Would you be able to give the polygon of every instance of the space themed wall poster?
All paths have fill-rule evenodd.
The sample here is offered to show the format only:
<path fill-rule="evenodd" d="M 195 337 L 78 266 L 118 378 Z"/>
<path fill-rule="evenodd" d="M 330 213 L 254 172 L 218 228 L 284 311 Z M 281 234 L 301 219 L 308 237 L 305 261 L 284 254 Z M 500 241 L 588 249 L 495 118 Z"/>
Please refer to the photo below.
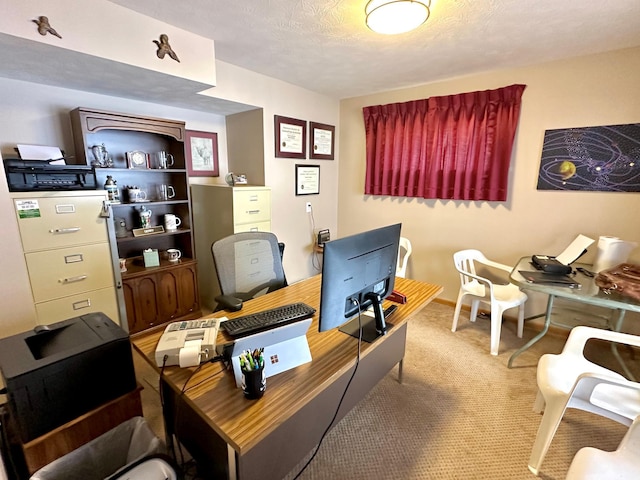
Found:
<path fill-rule="evenodd" d="M 545 131 L 537 190 L 559 190 L 621 192 L 640 192 L 640 123 L 633 124 L 557 129 Z"/>

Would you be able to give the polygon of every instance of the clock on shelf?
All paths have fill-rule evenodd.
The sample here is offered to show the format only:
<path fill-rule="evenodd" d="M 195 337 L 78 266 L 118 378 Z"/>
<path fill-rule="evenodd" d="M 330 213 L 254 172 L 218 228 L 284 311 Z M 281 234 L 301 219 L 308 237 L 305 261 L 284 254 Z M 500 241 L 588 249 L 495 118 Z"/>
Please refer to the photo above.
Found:
<path fill-rule="evenodd" d="M 148 154 L 144 152 L 140 151 L 131 151 L 126 153 L 128 163 L 128 167 L 132 169 L 148 169 L 149 167 Z"/>

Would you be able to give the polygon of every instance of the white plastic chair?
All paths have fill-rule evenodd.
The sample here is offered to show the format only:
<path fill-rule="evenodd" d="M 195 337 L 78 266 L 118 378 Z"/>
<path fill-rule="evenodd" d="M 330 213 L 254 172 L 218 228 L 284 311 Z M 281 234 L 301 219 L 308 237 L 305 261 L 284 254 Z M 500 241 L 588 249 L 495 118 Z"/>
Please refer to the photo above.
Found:
<path fill-rule="evenodd" d="M 544 354 L 538 362 L 537 373 L 538 394 L 534 406 L 534 412 L 544 412 L 532 450 L 528 466 L 531 472 L 537 475 L 557 429 L 567 408 L 573 408 L 591 412 L 629 426 L 640 413 L 640 384 L 629 380 L 616 372 L 591 362 L 585 358 L 583 353 L 586 342 L 592 338 L 640 347 L 640 337 L 633 335 L 584 326 L 577 326 L 572 329 L 561 354 Z"/>
<path fill-rule="evenodd" d="M 636 480 L 640 478 L 640 415 L 635 420 L 616 450 L 612 452 L 603 451 L 592 447 L 584 447 L 576 453 L 567 473 L 566 480 Z"/>
<path fill-rule="evenodd" d="M 489 305 L 491 312 L 491 325 L 490 354 L 498 355 L 501 329 L 502 317 L 504 311 L 512 308 L 519 307 L 517 329 L 517 335 L 521 338 L 523 334 L 524 316 L 524 304 L 529 297 L 514 284 L 500 285 L 494 284 L 491 280 L 477 275 L 475 262 L 508 272 L 512 271 L 510 267 L 487 259 L 479 250 L 469 249 L 454 253 L 453 257 L 455 266 L 460 275 L 461 286 L 459 292 L 453 319 L 452 332 L 456 331 L 461 308 L 466 298 L 470 296 L 471 300 L 470 322 L 475 322 L 480 302 Z"/>
<path fill-rule="evenodd" d="M 397 266 L 396 272 L 396 276 L 405 278 L 408 260 L 412 252 L 412 248 L 411 243 L 408 238 L 404 237 L 400 237 Z M 404 250 L 404 254 L 400 253 Z"/>

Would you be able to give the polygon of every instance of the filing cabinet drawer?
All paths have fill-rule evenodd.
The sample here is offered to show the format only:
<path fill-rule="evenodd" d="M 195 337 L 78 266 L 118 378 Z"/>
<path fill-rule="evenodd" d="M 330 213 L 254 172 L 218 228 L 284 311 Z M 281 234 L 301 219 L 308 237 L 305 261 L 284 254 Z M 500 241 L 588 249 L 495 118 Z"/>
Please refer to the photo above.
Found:
<path fill-rule="evenodd" d="M 251 223 L 266 221 L 271 219 L 271 192 L 267 189 L 251 189 L 245 190 L 239 188 L 234 190 L 233 195 L 233 220 L 234 224 Z"/>
<path fill-rule="evenodd" d="M 109 243 L 99 243 L 97 244 L 28 253 L 25 255 L 35 303 L 42 302 L 65 296 L 74 295 L 84 291 L 113 286 L 113 268 L 111 262 Z"/>
<path fill-rule="evenodd" d="M 106 227 L 105 218 L 100 217 L 102 202 L 106 197 L 101 194 L 92 196 L 69 197 L 53 198 L 39 197 L 14 199 L 15 207 L 24 251 L 27 252 L 104 241 L 106 237 Z"/>
<path fill-rule="evenodd" d="M 64 320 L 93 312 L 102 312 L 115 322 L 116 324 L 120 324 L 115 287 L 111 286 L 112 287 L 82 293 L 50 301 L 37 303 L 35 304 L 37 319 L 37 323 L 42 325 Z"/>
<path fill-rule="evenodd" d="M 256 222 L 240 224 L 234 226 L 234 233 L 249 232 L 253 231 L 270 232 L 271 230 L 271 221 L 265 221 L 263 222 Z"/>

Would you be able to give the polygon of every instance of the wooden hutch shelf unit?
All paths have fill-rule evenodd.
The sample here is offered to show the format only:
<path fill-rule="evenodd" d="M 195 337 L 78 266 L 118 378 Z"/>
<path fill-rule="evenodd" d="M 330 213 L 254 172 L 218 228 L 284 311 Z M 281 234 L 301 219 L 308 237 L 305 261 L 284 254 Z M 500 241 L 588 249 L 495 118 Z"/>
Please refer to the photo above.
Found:
<path fill-rule="evenodd" d="M 121 203 L 111 203 L 115 228 L 115 245 L 119 258 L 126 259 L 127 271 L 121 273 L 123 293 L 129 330 L 131 334 L 171 321 L 194 319 L 201 316 L 193 238 L 190 194 L 184 147 L 185 129 L 184 122 L 81 108 L 70 111 L 76 156 L 75 161 L 80 164 L 96 165 L 96 174 L 99 186 L 105 184 L 108 174 L 116 182 Z M 151 211 L 151 226 L 163 226 L 165 214 L 175 214 L 181 222 L 177 230 L 134 236 L 133 230 L 141 228 L 139 211 L 144 208 Z M 113 167 L 99 167 L 91 148 L 104 145 Z M 160 260 L 160 266 L 145 268 L 142 251 L 157 248 Z M 126 187 L 136 186 L 146 194 L 144 201 L 128 202 Z M 162 150 L 173 157 L 173 165 L 159 169 L 155 155 Z M 147 161 L 136 168 L 129 168 L 128 152 L 139 152 Z M 165 257 L 166 249 L 179 249 L 183 256 L 176 262 L 169 262 Z M 162 185 L 173 187 L 174 196 L 168 199 L 161 196 Z"/>

